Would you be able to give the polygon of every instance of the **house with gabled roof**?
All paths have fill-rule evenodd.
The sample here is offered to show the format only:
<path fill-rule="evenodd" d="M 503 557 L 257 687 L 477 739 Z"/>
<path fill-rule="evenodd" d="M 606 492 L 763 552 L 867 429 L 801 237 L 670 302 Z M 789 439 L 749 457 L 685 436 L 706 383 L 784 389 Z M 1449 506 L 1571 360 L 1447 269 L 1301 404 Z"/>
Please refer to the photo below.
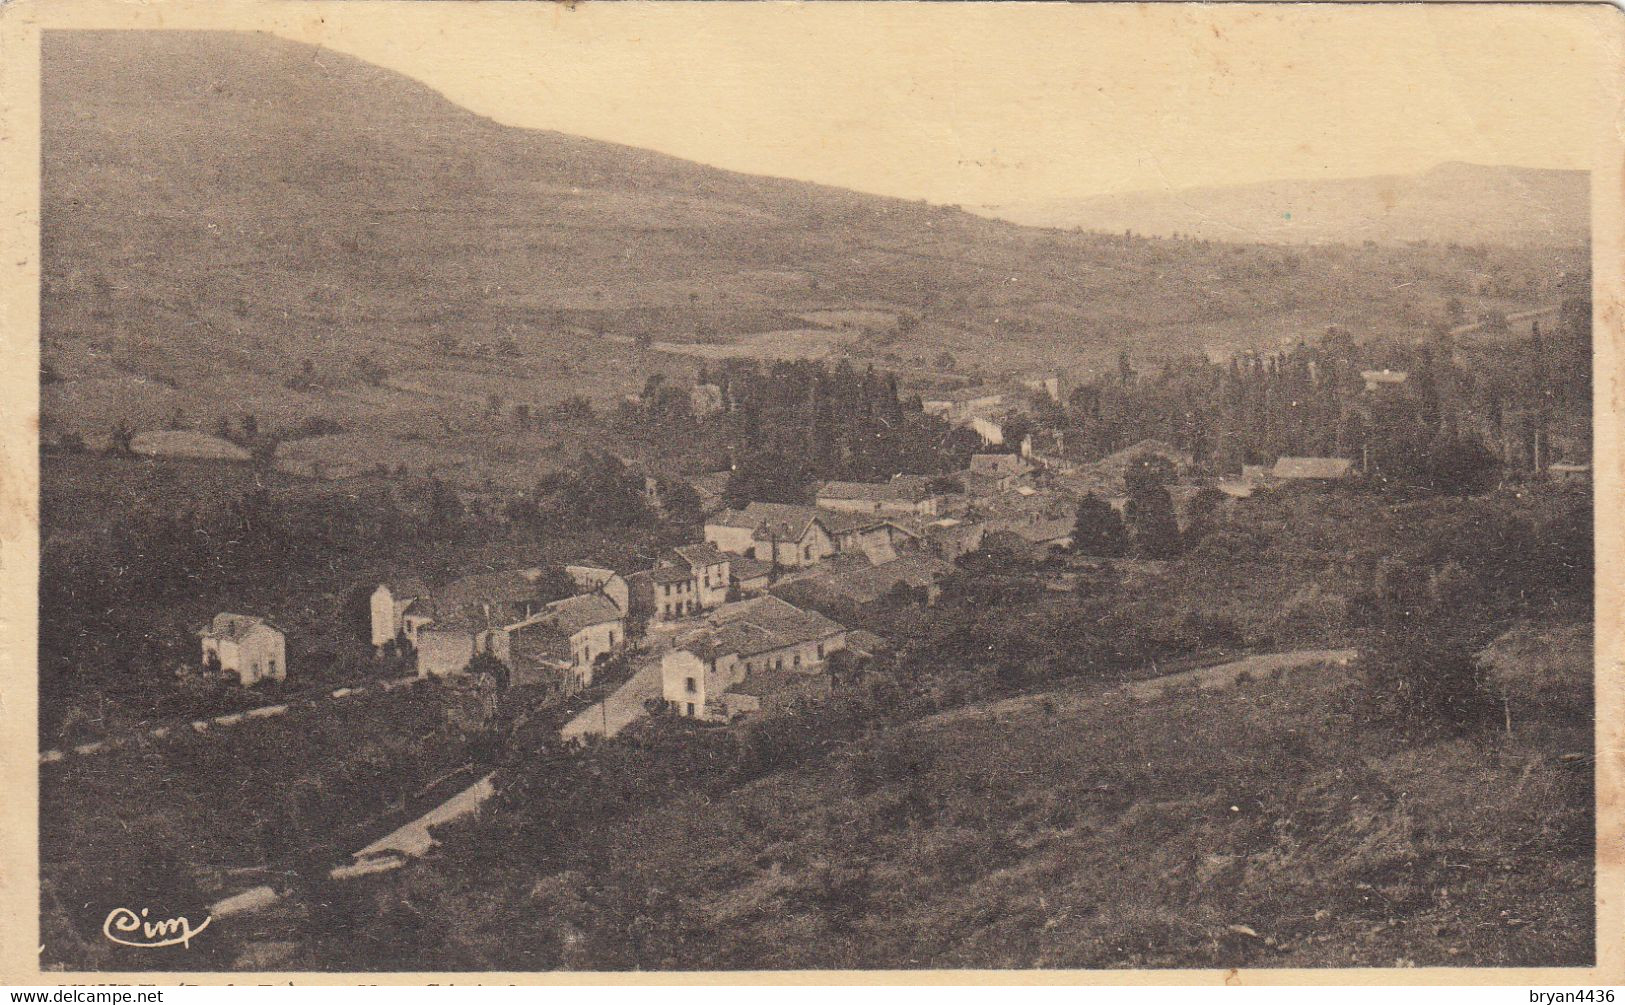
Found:
<path fill-rule="evenodd" d="M 585 593 L 553 602 L 541 614 L 504 629 L 508 654 L 504 662 L 513 670 L 515 684 L 538 684 L 557 692 L 569 693 L 591 685 L 594 665 L 599 658 L 620 648 L 625 642 L 624 614 L 611 600 L 600 593 Z"/>
<path fill-rule="evenodd" d="M 385 647 L 400 640 L 415 649 L 417 629 L 431 619 L 425 612 L 430 593 L 426 584 L 416 577 L 405 577 L 393 582 L 381 582 L 370 596 L 371 642 L 377 652 L 381 653 Z"/>
<path fill-rule="evenodd" d="M 730 586 L 738 590 L 741 594 L 748 595 L 765 591 L 771 584 L 773 570 L 771 564 L 743 556 L 735 556 L 730 561 Z"/>
<path fill-rule="evenodd" d="M 241 684 L 249 686 L 264 680 L 282 681 L 286 676 L 285 636 L 260 617 L 230 613 L 220 613 L 200 632 L 202 659 L 205 669 L 236 674 Z"/>
<path fill-rule="evenodd" d="M 911 516 L 936 515 L 940 504 L 938 493 L 930 491 L 930 478 L 917 475 L 898 475 L 885 482 L 828 481 L 822 484 L 814 495 L 817 508 L 831 511 L 872 515 Z"/>
<path fill-rule="evenodd" d="M 705 540 L 723 551 L 755 558 L 785 568 L 814 564 L 835 552 L 835 546 L 826 522 L 827 515 L 812 507 L 794 504 L 751 502 L 743 510 L 727 510 L 708 521 L 705 528 Z"/>
<path fill-rule="evenodd" d="M 698 589 L 691 569 L 684 564 L 664 563 L 630 577 L 633 610 L 653 621 L 669 622 L 698 615 L 702 610 Z"/>
<path fill-rule="evenodd" d="M 441 676 L 462 671 L 477 651 L 489 651 L 495 644 L 492 633 L 537 614 L 545 605 L 541 592 L 542 569 L 535 568 L 479 572 L 467 575 L 433 591 L 431 596 L 414 604 L 409 613 L 420 619 L 414 632 L 420 676 Z"/>
<path fill-rule="evenodd" d="M 555 693 L 569 693 L 591 684 L 593 666 L 601 655 L 615 651 L 625 644 L 625 615 L 610 598 L 599 592 L 579 594 L 548 603 L 531 615 L 509 624 L 490 625 L 476 612 L 465 608 L 423 633 L 418 666 L 420 677 L 462 673 L 476 654 L 489 654 L 511 670 L 514 684 L 540 685 Z"/>
<path fill-rule="evenodd" d="M 934 603 L 940 594 L 939 580 L 955 571 L 953 565 L 924 551 L 912 551 L 875 560 L 858 553 L 839 556 L 815 568 L 794 573 L 774 587 L 773 594 L 794 603 L 818 604 L 830 601 L 839 601 L 862 606 L 876 603 L 891 594 L 899 587 L 922 593 L 926 603 Z"/>
<path fill-rule="evenodd" d="M 789 681 L 816 679 L 829 655 L 845 646 L 846 627 L 816 612 L 802 609 L 770 595 L 723 605 L 707 618 L 707 625 L 679 638 L 662 659 L 662 696 L 682 716 L 711 721 L 724 721 L 761 707 L 760 696 L 747 693 L 751 686 L 773 678 Z"/>
<path fill-rule="evenodd" d="M 711 543 L 677 545 L 660 558 L 657 564 L 687 569 L 694 584 L 693 594 L 701 610 L 713 609 L 726 601 L 730 577 L 730 556 Z"/>
<path fill-rule="evenodd" d="M 901 520 L 851 513 L 828 513 L 821 520 L 830 536 L 835 554 L 863 553 L 873 558 L 917 546 L 920 535 Z"/>

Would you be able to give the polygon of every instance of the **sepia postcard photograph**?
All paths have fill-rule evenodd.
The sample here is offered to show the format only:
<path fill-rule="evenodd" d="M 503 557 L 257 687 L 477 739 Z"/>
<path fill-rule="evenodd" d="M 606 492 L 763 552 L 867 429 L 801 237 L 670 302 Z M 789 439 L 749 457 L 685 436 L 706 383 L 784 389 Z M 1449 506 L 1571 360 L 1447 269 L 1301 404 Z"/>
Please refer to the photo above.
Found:
<path fill-rule="evenodd" d="M 560 979 L 905 982 L 1611 984 L 1625 977 L 1621 915 L 1618 378 L 1625 17 L 1610 4 L 180 2 L 18 1 L 0 6 L 3 204 L 0 677 L 5 782 L 4 979 L 19 983 L 525 983 Z"/>

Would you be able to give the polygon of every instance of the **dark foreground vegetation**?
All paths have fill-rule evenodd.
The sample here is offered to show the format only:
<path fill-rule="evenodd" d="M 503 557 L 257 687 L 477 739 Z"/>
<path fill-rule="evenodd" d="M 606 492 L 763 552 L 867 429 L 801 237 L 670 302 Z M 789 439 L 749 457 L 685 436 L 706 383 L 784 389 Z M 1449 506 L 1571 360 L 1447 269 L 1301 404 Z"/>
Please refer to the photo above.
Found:
<path fill-rule="evenodd" d="M 539 737 L 510 749 L 495 799 L 479 819 L 445 828 L 437 857 L 306 904 L 296 965 L 315 968 L 546 969 L 876 967 L 1482 965 L 1583 964 L 1592 954 L 1589 500 L 1583 494 L 1521 489 L 1486 497 L 1390 505 L 1373 496 L 1297 493 L 1251 500 L 1199 546 L 1167 565 L 1085 563 L 1072 594 L 1033 587 L 1058 571 L 1008 554 L 966 560 L 936 609 L 893 611 L 894 656 L 838 667 L 828 696 L 736 730 L 658 719 L 581 750 Z M 1229 689 L 1132 698 L 1109 691 L 1163 654 L 1335 643 L 1359 645 L 1359 662 L 1241 681 Z M 1496 654 L 1530 645 L 1543 639 L 1546 663 L 1535 680 Z"/>

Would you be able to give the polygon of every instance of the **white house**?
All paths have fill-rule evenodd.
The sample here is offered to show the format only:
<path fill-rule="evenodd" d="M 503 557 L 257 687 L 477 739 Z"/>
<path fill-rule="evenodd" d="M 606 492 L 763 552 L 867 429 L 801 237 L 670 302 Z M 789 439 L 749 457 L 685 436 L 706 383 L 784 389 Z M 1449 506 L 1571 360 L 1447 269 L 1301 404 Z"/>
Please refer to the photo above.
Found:
<path fill-rule="evenodd" d="M 461 673 L 477 653 L 486 653 L 506 665 L 513 672 L 515 684 L 546 684 L 555 690 L 572 691 L 591 684 L 593 665 L 600 655 L 615 651 L 625 644 L 624 614 L 601 592 L 580 594 L 550 603 L 526 617 L 507 624 L 491 625 L 466 610 L 421 632 L 418 667 L 420 676 L 440 676 Z"/>
<path fill-rule="evenodd" d="M 701 611 L 699 591 L 691 569 L 685 565 L 659 564 L 648 571 L 636 574 L 632 578 L 634 605 L 639 612 L 655 621 L 668 622 L 698 615 Z"/>
<path fill-rule="evenodd" d="M 676 546 L 658 561 L 659 565 L 688 569 L 693 585 L 691 593 L 700 610 L 713 609 L 726 601 L 730 577 L 730 556 L 712 543 Z"/>
<path fill-rule="evenodd" d="M 970 419 L 970 426 L 987 445 L 997 446 L 1003 444 L 1005 437 L 1002 423 L 990 417 L 975 416 Z"/>
<path fill-rule="evenodd" d="M 415 649 L 417 629 L 430 620 L 429 616 L 416 608 L 420 601 L 427 601 L 430 595 L 427 587 L 418 579 L 409 577 L 394 584 L 380 583 L 370 599 L 372 645 L 379 650 L 400 638 L 404 640 Z"/>
<path fill-rule="evenodd" d="M 516 683 L 540 683 L 552 685 L 556 690 L 573 691 L 591 684 L 594 664 L 600 656 L 616 651 L 625 644 L 624 614 L 608 598 L 598 593 L 586 593 L 554 602 L 541 614 L 505 629 L 507 651 L 504 661 L 514 672 Z"/>
<path fill-rule="evenodd" d="M 419 676 L 440 676 L 461 672 L 477 650 L 494 650 L 504 643 L 491 633 L 535 616 L 545 608 L 540 591 L 542 569 L 523 569 L 476 573 L 459 579 L 438 590 L 429 601 L 416 603 L 407 612 L 407 617 L 420 616 L 424 619 L 415 629 Z"/>
<path fill-rule="evenodd" d="M 242 685 L 249 686 L 266 679 L 280 681 L 286 678 L 285 635 L 258 617 L 221 612 L 200 634 L 202 642 L 202 661 L 206 669 L 217 667 L 223 672 L 236 673 Z"/>
<path fill-rule="evenodd" d="M 817 675 L 830 654 L 845 647 L 846 627 L 815 612 L 803 610 L 771 595 L 724 605 L 710 616 L 707 626 L 679 640 L 662 658 L 662 697 L 683 716 L 711 721 L 726 721 L 738 714 L 761 708 L 761 695 L 746 693 L 749 683 L 776 680 L 791 684 Z"/>
<path fill-rule="evenodd" d="M 834 552 L 835 546 L 823 516 L 813 507 L 776 503 L 750 502 L 744 510 L 728 510 L 709 520 L 705 528 L 705 540 L 723 551 L 755 558 L 782 567 L 798 567 L 815 564 Z"/>

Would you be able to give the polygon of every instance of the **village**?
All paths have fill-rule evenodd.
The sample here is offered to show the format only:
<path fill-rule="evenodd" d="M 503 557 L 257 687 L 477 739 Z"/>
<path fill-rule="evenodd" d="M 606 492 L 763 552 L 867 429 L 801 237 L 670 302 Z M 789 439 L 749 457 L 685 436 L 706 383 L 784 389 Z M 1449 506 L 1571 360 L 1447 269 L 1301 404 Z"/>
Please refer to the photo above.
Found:
<path fill-rule="evenodd" d="M 1099 392 L 1069 386 L 1058 372 L 994 383 L 916 392 L 920 412 L 976 439 L 965 468 L 940 474 L 897 474 L 884 481 L 827 480 L 815 484 L 806 503 L 753 500 L 727 505 L 730 470 L 682 477 L 629 462 L 651 511 L 661 513 L 674 490 L 692 494 L 702 517 L 703 537 L 669 548 L 647 567 L 604 567 L 584 558 L 577 565 L 486 570 L 432 587 L 414 575 L 378 582 L 369 597 L 370 623 L 361 627 L 378 659 L 407 663 L 418 678 L 458 679 L 485 695 L 487 717 L 498 715 L 500 695 L 512 688 L 532 701 L 559 702 L 590 688 L 607 662 L 627 657 L 631 675 L 603 705 L 617 707 L 616 723 L 584 712 L 570 735 L 610 732 L 657 708 L 700 722 L 723 723 L 767 713 L 802 694 L 829 692 L 835 661 L 868 658 L 890 643 L 876 633 L 842 624 L 825 613 L 896 602 L 932 604 L 961 556 L 991 548 L 1052 567 L 1051 586 L 1069 590 L 1068 563 L 1123 559 L 1132 533 L 1140 557 L 1158 558 L 1157 526 L 1177 536 L 1255 493 L 1290 486 L 1337 486 L 1373 475 L 1371 446 L 1364 441 L 1350 456 L 1281 456 L 1225 473 L 1167 442 L 1148 438 L 1091 463 L 1064 456 L 1066 430 L 1042 420 Z M 290 674 L 283 632 L 262 615 L 222 612 L 200 634 L 202 671 L 250 687 L 263 680 L 287 681 Z M 1416 407 L 1415 383 L 1405 371 L 1385 368 L 1358 371 L 1358 396 L 1343 410 L 1376 429 L 1386 413 Z M 1521 442 L 1509 425 L 1501 460 L 1508 469 L 1534 469 L 1556 484 L 1588 481 L 1589 465 L 1551 457 L 1538 427 Z M 726 388 L 702 380 L 685 391 L 694 415 L 701 419 L 736 407 Z M 1230 365 L 1261 372 L 1265 364 L 1249 352 Z M 1319 381 L 1312 360 L 1302 367 L 1310 384 Z M 1132 498 L 1149 488 L 1152 502 Z"/>
<path fill-rule="evenodd" d="M 15 478 L 39 526 L 12 541 L 16 627 L 34 635 L 34 692 L 10 703 L 37 769 L 37 881 L 17 954 L 53 974 L 426 975 L 452 985 L 536 973 L 1048 972 L 1282 973 L 1303 968 L 1569 968 L 1600 962 L 1598 669 L 1607 667 L 1592 464 L 1610 467 L 1594 428 L 1593 219 L 1606 185 L 1592 130 L 1563 129 L 1564 113 L 1606 106 L 1572 33 L 1441 8 L 1375 44 L 1314 45 L 1336 20 L 1313 15 L 1273 39 L 1255 12 L 1182 27 L 1149 7 L 1063 28 L 1090 5 L 1047 7 L 1018 29 L 890 4 L 870 29 L 828 33 L 862 6 L 833 5 L 711 35 L 664 11 L 561 7 L 531 25 L 518 4 L 467 35 L 448 4 L 259 22 L 259 31 L 141 13 L 142 32 L 27 19 L 21 81 L 40 80 L 19 151 L 41 167 L 17 275 L 38 288 L 37 395 L 18 398 L 38 447 Z M 193 920 L 189 943 L 137 945 L 106 926 L 147 913 Z M 1409 84 L 1442 38 L 1458 41 L 1444 98 Z M 804 57 L 753 33 L 783 19 Z"/>

